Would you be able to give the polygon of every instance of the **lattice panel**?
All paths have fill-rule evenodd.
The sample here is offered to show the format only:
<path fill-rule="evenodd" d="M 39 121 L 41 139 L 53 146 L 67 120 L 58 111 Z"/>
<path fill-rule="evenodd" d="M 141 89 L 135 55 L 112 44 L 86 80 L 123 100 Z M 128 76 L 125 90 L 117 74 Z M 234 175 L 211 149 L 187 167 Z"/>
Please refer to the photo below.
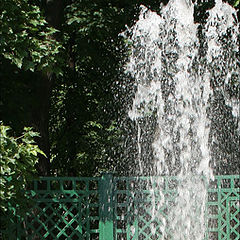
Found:
<path fill-rule="evenodd" d="M 167 178 L 114 178 L 115 188 L 114 192 L 115 226 L 116 230 L 115 233 L 115 240 L 140 240 L 173 239 L 172 230 L 168 226 L 170 221 L 168 218 L 169 210 L 174 207 L 175 201 L 178 195 L 177 188 L 179 181 L 173 177 Z M 239 211 L 240 201 L 239 190 L 240 184 L 240 180 L 239 176 L 216 176 L 215 181 L 211 182 L 208 187 L 208 198 L 205 215 L 206 226 L 205 240 L 240 240 L 240 215 Z"/>
<path fill-rule="evenodd" d="M 236 198 L 232 201 L 230 203 L 230 236 L 231 239 L 240 239 L 240 205 L 239 201 L 240 201 L 239 197 L 237 198 Z"/>
<path fill-rule="evenodd" d="M 138 178 L 130 177 L 114 177 L 110 174 L 106 174 L 99 178 L 42 178 L 38 181 L 34 181 L 28 196 L 32 199 L 33 205 L 26 214 L 26 217 L 16 224 L 11 221 L 18 218 L 14 216 L 10 217 L 8 228 L 1 230 L 1 235 L 8 231 L 8 239 L 45 240 L 65 239 L 96 240 L 175 240 L 172 235 L 173 231 L 170 217 L 176 207 L 176 203 L 179 199 L 178 186 L 182 184 L 180 180 L 173 177 L 142 177 Z M 208 189 L 208 196 L 205 214 L 206 219 L 205 240 L 240 240 L 240 180 L 239 176 L 216 176 L 214 181 L 209 184 Z"/>
<path fill-rule="evenodd" d="M 148 178 L 142 177 L 140 178 L 115 178 L 114 202 L 115 216 L 115 228 L 116 226 L 115 237 L 116 240 L 146 240 L 167 239 L 171 239 L 171 232 L 165 227 L 168 223 L 168 219 L 167 217 L 169 206 L 173 205 L 178 192 L 176 190 L 177 182 L 176 178 Z M 163 192 L 159 190 L 163 188 Z"/>
<path fill-rule="evenodd" d="M 63 240 L 66 239 L 83 239 L 81 240 L 99 239 L 99 207 L 98 184 L 98 179 L 90 179 L 68 178 L 66 179 L 62 178 L 58 179 L 54 178 L 45 178 L 40 181 L 34 181 L 34 189 L 31 193 L 34 201 L 35 201 L 35 206 L 28 212 L 26 217 L 22 223 L 21 239 L 37 240 L 44 239 L 52 240 L 57 239 Z"/>
<path fill-rule="evenodd" d="M 208 207 L 207 216 L 208 220 L 207 233 L 207 239 L 214 240 L 240 240 L 240 214 L 239 210 L 240 202 L 240 176 L 216 176 L 215 181 L 211 183 L 208 189 Z"/>

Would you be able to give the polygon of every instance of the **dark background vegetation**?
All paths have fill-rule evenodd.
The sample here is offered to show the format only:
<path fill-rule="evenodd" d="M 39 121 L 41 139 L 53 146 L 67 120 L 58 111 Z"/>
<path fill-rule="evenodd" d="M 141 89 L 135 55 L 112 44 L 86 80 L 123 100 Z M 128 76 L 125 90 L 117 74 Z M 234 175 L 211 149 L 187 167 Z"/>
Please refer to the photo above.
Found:
<path fill-rule="evenodd" d="M 169 1 L 142 0 L 46 0 L 0 0 L 0 166 L 0 215 L 4 215 L 5 227 L 8 226 L 7 215 L 15 219 L 16 213 L 13 207 L 19 206 L 25 211 L 29 206 L 30 202 L 26 200 L 26 195 L 22 190 L 28 188 L 28 180 L 40 176 L 98 176 L 105 172 L 114 172 L 118 175 L 130 175 L 135 167 L 136 149 L 125 154 L 127 148 L 133 145 L 137 135 L 135 126 L 126 115 L 129 100 L 134 94 L 134 80 L 122 71 L 130 53 L 130 44 L 120 33 L 126 30 L 126 26 L 131 27 L 138 19 L 141 3 L 154 11 L 159 12 L 161 4 L 166 5 Z M 210 103 L 211 129 L 210 140 L 214 135 L 218 140 L 211 144 L 214 169 L 216 174 L 239 174 L 240 170 L 239 161 L 240 157 L 238 127 L 236 119 L 232 116 L 231 109 L 225 102 L 224 97 L 217 89 L 224 84 L 221 78 L 212 80 L 211 84 L 214 93 Z M 200 54 L 205 55 L 204 40 L 201 35 L 208 16 L 207 10 L 211 9 L 214 5 L 214 0 L 204 1 L 197 0 L 194 14 L 195 22 L 199 24 L 198 31 L 202 45 Z M 228 84 L 227 91 L 230 96 L 239 99 L 239 73 L 233 83 Z M 146 120 L 153 121 L 147 131 L 152 133 L 155 127 L 154 120 L 146 118 L 142 123 Z M 239 9 L 235 2 L 230 0 L 229 3 Z M 152 147 L 148 144 L 150 159 Z M 237 54 L 235 58 L 240 59 Z"/>
<path fill-rule="evenodd" d="M 4 125 L 12 126 L 12 136 L 19 136 L 25 126 L 32 127 L 35 132 L 40 132 L 40 138 L 36 139 L 38 146 L 47 156 L 40 155 L 36 167 L 38 175 L 79 176 L 96 176 L 105 171 L 120 171 L 131 164 L 127 160 L 122 158 L 121 142 L 124 129 L 120 128 L 120 118 L 125 112 L 124 96 L 128 96 L 132 91 L 131 87 L 127 90 L 121 87 L 125 84 L 131 85 L 131 80 L 124 75 L 122 68 L 129 54 L 129 46 L 125 39 L 119 34 L 126 29 L 126 25 L 131 27 L 138 18 L 141 3 L 154 11 L 159 11 L 159 4 L 167 4 L 168 1 L 139 0 L 99 0 L 89 1 L 45 0 L 31 1 L 1 0 L 0 7 L 0 48 L 1 52 L 0 59 L 0 117 Z M 223 151 L 227 159 L 234 151 L 236 155 L 231 157 L 233 166 L 237 166 L 236 145 L 230 143 L 239 141 L 236 136 L 232 138 L 229 134 L 221 137 L 218 151 Z M 203 27 L 207 17 L 207 10 L 214 6 L 214 1 L 197 1 L 194 15 L 196 23 L 201 23 L 199 30 Z M 228 150 L 224 149 L 226 141 L 230 142 Z M 239 94 L 239 87 L 232 91 L 237 95 Z M 227 1 L 233 5 L 235 1 Z M 223 114 L 228 114 L 226 108 Z"/>

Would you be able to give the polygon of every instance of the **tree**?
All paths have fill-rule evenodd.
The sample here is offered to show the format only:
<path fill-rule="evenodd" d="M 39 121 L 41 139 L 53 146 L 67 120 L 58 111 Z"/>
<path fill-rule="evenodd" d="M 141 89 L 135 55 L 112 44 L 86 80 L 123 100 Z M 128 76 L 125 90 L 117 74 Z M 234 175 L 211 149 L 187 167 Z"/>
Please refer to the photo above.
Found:
<path fill-rule="evenodd" d="M 1 102 L 2 114 L 7 116 L 3 119 L 13 126 L 15 132 L 19 133 L 23 126 L 30 125 L 34 127 L 36 131 L 40 132 L 42 137 L 38 143 L 47 155 L 49 152 L 48 139 L 48 113 L 50 88 L 50 80 L 52 73 L 60 74 L 60 66 L 61 58 L 59 56 L 61 45 L 53 38 L 57 31 L 48 24 L 39 7 L 34 4 L 30 4 L 27 0 L 22 1 L 13 0 L 9 1 L 2 1 L 0 7 L 0 27 L 1 36 L 0 47 L 1 55 L 0 59 L 1 67 L 1 96 L 3 96 Z M 49 166 L 48 159 L 41 158 L 38 166 L 40 174 L 47 174 Z M 19 118 L 13 118 L 16 112 Z M 15 103 L 20 101 L 22 103 L 20 106 Z M 25 98 L 31 102 L 25 102 Z M 32 93 L 36 94 L 35 98 Z M 28 98 L 31 94 L 31 99 Z"/>
<path fill-rule="evenodd" d="M 26 71 L 29 70 L 33 71 L 40 70 L 48 71 L 49 70 L 59 73 L 59 68 L 56 67 L 56 63 L 58 59 L 57 55 L 58 55 L 61 46 L 52 36 L 58 31 L 50 26 L 42 15 L 40 8 L 34 4 L 29 4 L 27 0 L 20 1 L 14 0 L 6 1 L 8 0 L 2 0 L 0 7 L 0 26 L 1 24 L 0 33 L 1 33 L 0 48 L 1 55 L 16 65 L 17 67 Z"/>
<path fill-rule="evenodd" d="M 121 96 L 127 95 L 135 90 L 118 87 L 120 82 L 127 81 L 133 83 L 122 73 L 122 67 L 128 58 L 129 50 L 129 45 L 120 33 L 126 29 L 125 25 L 132 26 L 137 19 L 140 10 L 139 5 L 143 4 L 155 11 L 159 11 L 159 1 L 153 0 L 129 0 L 68 1 L 58 0 L 43 0 L 33 1 L 3 0 L 0 6 L 0 48 L 1 52 L 0 61 L 0 77 L 1 97 L 0 104 L 1 118 L 12 127 L 17 136 L 24 126 L 32 126 L 41 136 L 37 141 L 40 147 L 46 154 L 47 158 L 41 157 L 37 167 L 39 175 L 59 174 L 64 175 L 95 175 L 102 171 L 113 168 L 120 157 L 122 149 L 119 144 L 121 137 L 119 123 L 120 116 L 126 110 L 121 108 L 124 100 Z M 215 3 L 211 0 L 205 3 L 198 1 L 195 10 L 195 21 L 203 24 L 206 17 L 207 10 L 213 7 Z M 160 2 L 167 5 L 167 0 Z"/>

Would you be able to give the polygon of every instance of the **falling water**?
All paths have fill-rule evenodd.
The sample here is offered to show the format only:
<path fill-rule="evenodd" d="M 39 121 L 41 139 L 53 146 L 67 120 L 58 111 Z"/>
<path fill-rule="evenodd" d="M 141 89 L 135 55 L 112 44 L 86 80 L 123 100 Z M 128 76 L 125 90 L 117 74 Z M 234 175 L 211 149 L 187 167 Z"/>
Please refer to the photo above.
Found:
<path fill-rule="evenodd" d="M 178 194 L 174 203 L 168 211 L 168 216 L 164 227 L 170 229 L 173 239 L 192 239 L 200 240 L 204 239 L 204 232 L 205 226 L 204 213 L 207 190 L 206 185 L 213 176 L 213 171 L 210 166 L 211 158 L 211 142 L 218 141 L 210 135 L 212 122 L 215 117 L 211 113 L 211 107 L 219 94 L 225 98 L 225 103 L 231 107 L 233 117 L 239 120 L 238 99 L 228 95 L 226 88 L 233 78 L 239 79 L 239 68 L 237 64 L 237 44 L 238 26 L 236 22 L 236 12 L 227 4 L 217 0 L 214 8 L 209 11 L 209 16 L 205 25 L 201 30 L 202 39 L 199 38 L 199 25 L 194 22 L 194 6 L 191 1 L 183 0 L 170 0 L 167 6 L 161 7 L 160 15 L 142 6 L 141 13 L 138 21 L 131 30 L 132 53 L 126 69 L 135 80 L 136 92 L 128 114 L 130 119 L 135 123 L 137 131 L 137 154 L 139 174 L 146 175 L 145 171 L 149 168 L 145 160 L 149 155 L 149 148 L 145 149 L 144 139 L 147 135 L 148 123 L 145 119 L 150 119 L 155 122 L 155 130 L 148 143 L 152 148 L 152 169 L 147 175 L 176 175 L 178 180 Z M 157 215 L 156 208 L 153 215 Z M 216 84 L 219 80 L 222 84 Z"/>

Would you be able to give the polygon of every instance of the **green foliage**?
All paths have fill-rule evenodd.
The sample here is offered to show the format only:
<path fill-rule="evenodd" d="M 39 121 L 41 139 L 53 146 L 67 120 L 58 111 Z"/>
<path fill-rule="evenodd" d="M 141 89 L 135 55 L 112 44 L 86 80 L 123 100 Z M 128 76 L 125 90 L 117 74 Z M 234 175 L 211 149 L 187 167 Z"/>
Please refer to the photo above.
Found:
<path fill-rule="evenodd" d="M 129 54 L 129 44 L 120 33 L 126 29 L 126 24 L 130 27 L 138 18 L 139 6 L 143 4 L 155 11 L 159 11 L 159 3 L 167 4 L 167 0 L 158 1 L 152 0 L 104 0 L 58 1 L 2 0 L 0 6 L 0 79 L 0 86 L 1 92 L 0 109 L 3 120 L 13 128 L 18 134 L 24 126 L 33 126 L 41 135 L 41 148 L 50 156 L 52 173 L 61 175 L 92 176 L 108 170 L 114 168 L 121 157 L 121 152 L 118 148 L 121 137 L 119 122 L 124 106 L 124 96 L 129 96 L 129 89 L 120 87 L 124 85 L 123 81 L 128 81 L 128 87 L 132 80 L 124 76 L 122 70 Z M 195 21 L 203 25 L 208 17 L 208 10 L 215 6 L 215 0 L 203 1 L 195 0 Z M 227 0 L 230 4 L 240 5 L 238 0 Z M 238 94 L 234 87 L 231 95 Z M 50 27 L 51 22 L 58 30 Z M 57 18 L 56 12 L 61 13 Z M 231 82 L 236 82 L 234 77 Z"/>
<path fill-rule="evenodd" d="M 55 66 L 59 59 L 59 53 L 62 45 L 55 40 L 54 41 L 53 36 L 57 31 L 55 28 L 49 27 L 41 12 L 39 7 L 33 4 L 29 4 L 27 0 L 20 1 L 18 0 L 2 0 L 0 6 L 0 52 L 5 58 L 9 59 L 20 68 L 33 71 L 36 70 L 44 70 L 46 71 L 51 70 L 59 73 L 59 68 Z"/>
<path fill-rule="evenodd" d="M 240 0 L 236 0 L 234 4 L 234 8 L 235 7 L 239 6 Z"/>
<path fill-rule="evenodd" d="M 8 211 L 9 202 L 22 205 L 25 196 L 22 190 L 26 189 L 27 181 L 31 179 L 34 173 L 36 172 L 34 167 L 38 160 L 38 154 L 45 155 L 34 142 L 34 137 L 39 136 L 38 133 L 32 131 L 31 128 L 24 128 L 23 134 L 19 137 L 15 138 L 9 134 L 10 128 L 11 127 L 5 126 L 1 123 L 0 128 L 0 193 L 0 211 Z"/>
<path fill-rule="evenodd" d="M 69 63 L 64 70 L 64 77 L 59 77 L 53 89 L 51 109 L 50 128 L 51 156 L 53 171 L 61 175 L 91 176 L 110 169 L 114 167 L 114 159 L 118 159 L 115 154 L 117 147 L 120 134 L 117 125 L 118 112 L 121 107 L 120 103 L 116 100 L 117 92 L 116 94 L 115 82 L 120 81 L 121 70 L 123 65 L 127 59 L 129 52 L 128 46 L 124 38 L 119 34 L 126 28 L 125 24 L 131 25 L 137 16 L 133 14 L 137 11 L 137 5 L 129 3 L 123 4 L 117 1 L 77 1 L 65 7 L 65 20 L 62 29 L 64 37 L 64 45 L 68 52 Z"/>

